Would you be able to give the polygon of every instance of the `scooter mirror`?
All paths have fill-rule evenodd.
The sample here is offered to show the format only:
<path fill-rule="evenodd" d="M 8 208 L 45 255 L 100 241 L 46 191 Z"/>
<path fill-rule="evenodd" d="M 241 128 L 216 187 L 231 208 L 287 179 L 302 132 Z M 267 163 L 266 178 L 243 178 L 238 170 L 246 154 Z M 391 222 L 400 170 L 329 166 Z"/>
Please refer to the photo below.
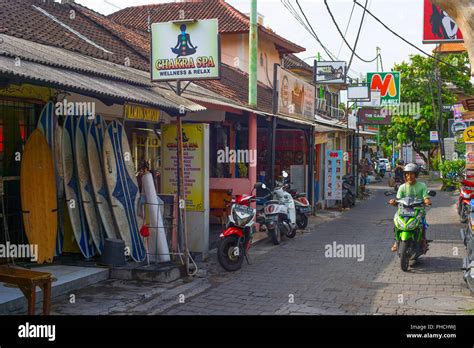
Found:
<path fill-rule="evenodd" d="M 254 185 L 254 189 L 265 188 L 265 184 L 261 183 L 262 182 L 258 182 Z"/>
<path fill-rule="evenodd" d="M 436 191 L 429 191 L 428 194 L 430 197 L 435 197 L 436 195 Z"/>
<path fill-rule="evenodd" d="M 282 171 L 282 175 L 285 179 L 286 178 L 288 177 L 288 173 L 286 171 Z"/>
<path fill-rule="evenodd" d="M 267 188 L 265 184 L 262 184 L 261 187 L 262 189 L 266 189 Z"/>

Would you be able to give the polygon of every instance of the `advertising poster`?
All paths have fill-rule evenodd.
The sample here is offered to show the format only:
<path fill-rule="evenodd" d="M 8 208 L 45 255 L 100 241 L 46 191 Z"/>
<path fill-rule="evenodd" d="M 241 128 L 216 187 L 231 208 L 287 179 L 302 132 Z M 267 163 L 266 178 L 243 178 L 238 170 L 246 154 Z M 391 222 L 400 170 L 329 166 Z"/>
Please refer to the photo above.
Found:
<path fill-rule="evenodd" d="M 370 86 L 370 89 L 380 91 L 380 103 L 382 106 L 387 105 L 400 105 L 400 72 L 371 72 L 367 74 L 367 80 Z"/>
<path fill-rule="evenodd" d="M 203 161 L 204 157 L 204 126 L 201 124 L 183 124 L 183 131 L 184 174 L 184 184 L 186 204 L 187 211 L 204 211 L 203 200 L 204 202 L 204 173 L 203 171 L 204 165 Z M 162 182 L 163 194 L 177 194 L 177 139 L 177 128 L 175 124 L 162 125 Z"/>
<path fill-rule="evenodd" d="M 343 151 L 337 151 L 327 150 L 326 152 L 325 175 L 326 179 L 325 184 L 325 199 L 332 200 L 342 200 L 342 177 L 343 155 Z"/>
<path fill-rule="evenodd" d="M 423 41 L 423 43 L 430 43 L 457 42 L 463 42 L 463 36 L 458 26 L 448 14 L 439 7 L 433 4 L 428 0 L 424 0 Z"/>
<path fill-rule="evenodd" d="M 154 23 L 151 27 L 152 41 L 152 54 L 151 59 L 152 63 L 151 76 L 152 81 L 188 80 L 203 79 L 218 79 L 220 76 L 220 51 L 218 35 L 218 23 L 217 19 L 209 19 L 209 20 Z"/>
<path fill-rule="evenodd" d="M 309 120 L 313 120 L 315 112 L 315 87 L 294 76 L 294 75 L 279 67 L 277 68 L 278 93 L 278 112 L 291 116 L 303 118 Z"/>

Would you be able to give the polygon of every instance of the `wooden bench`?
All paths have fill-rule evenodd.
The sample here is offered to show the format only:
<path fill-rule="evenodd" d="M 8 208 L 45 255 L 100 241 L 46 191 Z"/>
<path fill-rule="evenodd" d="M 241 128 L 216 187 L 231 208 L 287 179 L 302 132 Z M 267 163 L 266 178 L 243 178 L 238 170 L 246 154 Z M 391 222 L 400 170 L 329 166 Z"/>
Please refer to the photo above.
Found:
<path fill-rule="evenodd" d="M 51 307 L 51 293 L 52 277 L 51 273 L 33 271 L 24 269 L 13 268 L 6 266 L 0 266 L 0 282 L 8 283 L 17 285 L 27 299 L 28 301 L 28 315 L 35 315 L 36 293 L 36 287 L 39 286 L 43 292 L 43 315 L 49 315 Z"/>

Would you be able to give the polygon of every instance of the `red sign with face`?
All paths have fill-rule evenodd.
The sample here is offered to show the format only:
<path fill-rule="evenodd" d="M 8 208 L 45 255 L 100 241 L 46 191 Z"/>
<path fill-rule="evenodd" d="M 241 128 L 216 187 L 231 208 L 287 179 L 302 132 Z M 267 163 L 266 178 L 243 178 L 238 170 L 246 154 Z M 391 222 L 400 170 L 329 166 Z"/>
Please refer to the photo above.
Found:
<path fill-rule="evenodd" d="M 433 4 L 428 0 L 424 0 L 423 43 L 432 43 L 455 42 L 463 42 L 463 36 L 457 25 L 446 12 L 439 7 Z"/>

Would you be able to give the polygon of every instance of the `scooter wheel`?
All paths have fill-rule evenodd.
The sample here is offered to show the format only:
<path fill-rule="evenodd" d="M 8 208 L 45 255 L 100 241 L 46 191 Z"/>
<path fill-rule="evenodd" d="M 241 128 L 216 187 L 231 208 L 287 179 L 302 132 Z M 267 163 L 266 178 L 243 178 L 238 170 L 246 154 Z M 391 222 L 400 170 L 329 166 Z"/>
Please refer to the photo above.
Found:
<path fill-rule="evenodd" d="M 268 232 L 274 245 L 279 245 L 281 241 L 281 237 L 280 230 L 277 224 L 274 225 L 276 226 L 272 229 L 269 229 Z"/>
<path fill-rule="evenodd" d="M 243 261 L 244 255 L 244 251 L 242 245 L 238 245 L 239 241 L 238 237 L 234 235 L 227 237 L 220 241 L 218 248 L 217 254 L 219 263 L 225 270 L 230 271 L 236 271 L 240 269 Z M 239 248 L 238 249 L 237 253 L 235 248 Z"/>
<path fill-rule="evenodd" d="M 286 237 L 289 238 L 294 238 L 296 234 L 297 230 L 296 228 L 293 228 L 290 232 L 286 234 Z"/>
<path fill-rule="evenodd" d="M 302 214 L 301 214 L 297 216 L 296 223 L 299 229 L 305 230 L 308 225 L 308 218 L 306 215 Z M 292 238 L 291 236 L 290 238 Z"/>
<path fill-rule="evenodd" d="M 407 272 L 409 264 L 409 252 L 410 242 L 409 240 L 407 241 L 400 241 L 399 244 L 399 249 L 400 263 L 402 271 Z"/>
<path fill-rule="evenodd" d="M 465 223 L 467 222 L 469 217 L 469 213 L 468 209 L 469 209 L 467 205 L 463 204 L 463 206 L 461 208 L 460 217 L 460 221 L 461 223 Z"/>

